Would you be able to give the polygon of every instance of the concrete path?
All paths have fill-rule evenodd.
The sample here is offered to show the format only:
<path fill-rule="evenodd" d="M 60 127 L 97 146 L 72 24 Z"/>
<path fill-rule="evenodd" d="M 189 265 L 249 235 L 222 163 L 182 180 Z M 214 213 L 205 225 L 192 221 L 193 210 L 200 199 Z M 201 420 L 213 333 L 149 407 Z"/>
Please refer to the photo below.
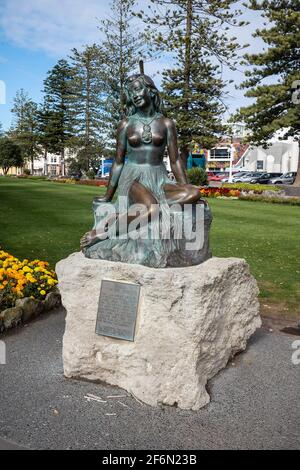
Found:
<path fill-rule="evenodd" d="M 64 312 L 60 310 L 12 332 L 1 339 L 5 340 L 7 351 L 7 365 L 0 365 L 0 449 L 17 446 L 34 449 L 230 449 L 300 449 L 300 367 L 292 364 L 292 343 L 300 337 L 274 334 L 259 330 L 252 339 L 246 352 L 241 354 L 209 384 L 211 403 L 199 412 L 185 411 L 169 407 L 154 409 L 137 401 L 122 390 L 103 384 L 97 384 L 64 379 L 62 371 L 61 349 L 64 326 Z M 89 394 L 101 397 L 105 403 L 86 398 Z"/>

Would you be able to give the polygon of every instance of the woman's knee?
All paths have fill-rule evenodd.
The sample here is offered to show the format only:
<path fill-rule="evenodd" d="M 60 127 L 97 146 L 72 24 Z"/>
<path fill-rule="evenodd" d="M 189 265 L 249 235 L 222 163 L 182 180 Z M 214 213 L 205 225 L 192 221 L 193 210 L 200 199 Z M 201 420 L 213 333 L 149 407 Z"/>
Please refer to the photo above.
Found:
<path fill-rule="evenodd" d="M 199 198 L 200 200 L 200 192 L 198 187 L 192 185 L 188 185 L 187 187 L 186 185 L 186 197 L 189 203 L 196 202 Z"/>

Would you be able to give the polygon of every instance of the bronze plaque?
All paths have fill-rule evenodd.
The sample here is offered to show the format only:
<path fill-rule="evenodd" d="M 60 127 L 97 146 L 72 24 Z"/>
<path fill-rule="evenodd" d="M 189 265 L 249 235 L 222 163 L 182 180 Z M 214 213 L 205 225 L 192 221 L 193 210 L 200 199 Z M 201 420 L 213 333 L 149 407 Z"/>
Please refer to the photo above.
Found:
<path fill-rule="evenodd" d="M 139 300 L 140 290 L 140 285 L 131 283 L 108 280 L 102 280 L 99 300 L 96 327 L 96 334 L 130 341 L 134 341 L 135 329 Z"/>

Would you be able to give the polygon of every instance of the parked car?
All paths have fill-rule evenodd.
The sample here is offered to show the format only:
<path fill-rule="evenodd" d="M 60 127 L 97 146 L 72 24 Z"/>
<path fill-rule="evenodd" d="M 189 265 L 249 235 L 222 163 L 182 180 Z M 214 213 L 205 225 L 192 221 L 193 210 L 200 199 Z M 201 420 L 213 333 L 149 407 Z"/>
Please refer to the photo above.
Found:
<path fill-rule="evenodd" d="M 260 176 L 254 177 L 251 179 L 250 183 L 257 184 L 268 184 L 272 178 L 277 178 L 281 176 L 281 173 L 262 173 Z"/>
<path fill-rule="evenodd" d="M 280 175 L 282 176 L 276 177 L 271 179 L 269 183 L 272 184 L 293 184 L 295 180 L 297 172 L 288 172 L 287 173 Z"/>
<path fill-rule="evenodd" d="M 249 183 L 253 178 L 258 177 L 263 173 L 261 172 L 246 172 L 245 174 L 239 177 L 235 177 L 234 180 L 234 182 Z"/>
<path fill-rule="evenodd" d="M 221 182 L 222 180 L 223 179 L 218 176 L 214 174 L 212 175 L 208 175 L 207 178 L 208 182 L 214 181 L 215 182 Z"/>
<path fill-rule="evenodd" d="M 240 171 L 242 172 L 237 172 L 233 173 L 232 178 L 232 182 L 235 183 L 240 181 L 240 178 L 248 174 L 250 172 L 244 171 Z M 226 183 L 230 180 L 229 179 L 228 173 L 227 176 L 221 181 Z"/>
<path fill-rule="evenodd" d="M 219 177 L 222 181 L 223 183 L 227 178 L 228 180 L 229 173 L 227 172 L 219 172 L 215 174 L 215 175 Z"/>

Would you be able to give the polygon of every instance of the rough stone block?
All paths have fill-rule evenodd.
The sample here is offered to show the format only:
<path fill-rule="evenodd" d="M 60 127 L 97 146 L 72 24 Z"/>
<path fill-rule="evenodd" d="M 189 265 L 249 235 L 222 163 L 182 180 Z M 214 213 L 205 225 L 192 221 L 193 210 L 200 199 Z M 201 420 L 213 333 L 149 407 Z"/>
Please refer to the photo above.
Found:
<path fill-rule="evenodd" d="M 184 409 L 199 409 L 208 403 L 210 399 L 206 389 L 207 382 L 223 368 L 234 354 L 246 348 L 246 342 L 261 324 L 259 315 L 258 288 L 245 260 L 233 258 L 213 258 L 198 266 L 159 269 L 130 264 L 85 258 L 81 253 L 75 253 L 58 263 L 56 267 L 63 304 L 67 310 L 66 327 L 63 343 L 64 372 L 66 377 L 81 378 L 94 381 L 100 380 L 123 388 L 144 402 L 153 406 L 161 404 L 176 405 Z M 120 340 L 95 334 L 95 328 L 101 282 L 103 278 L 137 283 L 142 287 L 134 342 Z"/>
<path fill-rule="evenodd" d="M 44 308 L 43 304 L 41 301 L 27 297 L 28 298 L 18 299 L 16 302 L 16 307 L 20 307 L 23 311 L 22 317 L 22 321 L 25 322 L 29 321 L 29 320 L 38 316 L 43 312 Z"/>
<path fill-rule="evenodd" d="M 13 307 L 5 310 L 0 313 L 0 324 L 3 324 L 4 328 L 5 329 L 9 329 L 21 323 L 22 316 L 23 312 L 21 308 L 19 307 Z"/>

